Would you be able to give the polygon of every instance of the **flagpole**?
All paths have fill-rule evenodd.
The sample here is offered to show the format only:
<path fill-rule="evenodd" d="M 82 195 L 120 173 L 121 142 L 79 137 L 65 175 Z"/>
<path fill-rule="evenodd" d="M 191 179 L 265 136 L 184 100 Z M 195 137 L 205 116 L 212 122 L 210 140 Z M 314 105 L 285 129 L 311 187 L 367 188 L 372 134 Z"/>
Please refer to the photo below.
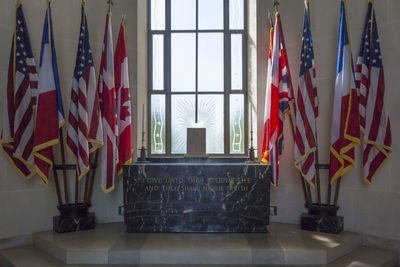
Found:
<path fill-rule="evenodd" d="M 328 183 L 328 187 L 327 202 L 327 206 L 330 206 L 331 200 L 331 194 L 332 188 L 330 180 L 330 179 L 329 177 Z"/>
<path fill-rule="evenodd" d="M 92 195 L 93 191 L 94 184 L 94 180 L 97 167 L 98 158 L 99 154 L 99 150 L 96 150 L 96 152 L 94 162 L 92 166 L 93 166 L 91 171 L 91 175 L 89 189 L 87 195 L 86 203 L 89 204 L 91 204 Z M 89 178 L 89 173 L 88 176 Z"/>
<path fill-rule="evenodd" d="M 300 172 L 299 173 L 300 179 L 302 184 L 303 190 L 305 197 L 306 203 L 311 204 L 312 204 L 312 198 L 310 185 L 304 181 L 304 179 Z M 289 89 L 290 87 L 290 93 L 294 101 L 294 93 L 291 78 L 290 71 L 289 62 L 286 62 L 287 66 L 287 71 L 288 79 L 290 84 Z M 294 122 L 292 116 L 292 114 L 289 114 L 289 117 L 292 134 L 294 142 L 295 142 L 295 131 Z M 276 14 L 279 14 L 278 5 L 279 7 L 279 1 L 275 0 L 273 5 L 276 11 Z M 285 57 L 288 58 L 287 56 L 285 44 L 283 35 L 281 35 L 284 53 L 285 53 Z M 292 107 L 295 116 L 297 112 L 295 103 Z M 279 31 L 282 32 L 282 30 L 281 25 L 277 25 L 280 27 Z"/>
<path fill-rule="evenodd" d="M 60 140 L 60 144 L 61 154 L 63 169 L 62 168 L 63 174 L 64 191 L 65 197 L 65 205 L 68 206 L 69 204 L 69 196 L 67 181 L 66 167 L 65 169 L 66 164 L 65 157 L 64 142 L 62 128 L 59 129 Z"/>
<path fill-rule="evenodd" d="M 340 176 L 337 180 L 335 192 L 334 202 L 334 206 L 337 207 L 338 200 L 340 188 L 341 182 L 341 178 Z"/>
<path fill-rule="evenodd" d="M 55 168 L 55 166 L 53 166 L 52 170 L 53 172 L 55 184 L 56 190 L 59 206 L 62 206 L 62 199 L 60 189 L 59 181 L 57 171 Z M 51 148 L 52 154 L 53 160 L 54 158 L 54 154 L 52 149 Z M 54 162 L 53 163 L 54 165 Z"/>
<path fill-rule="evenodd" d="M 113 0 L 107 0 L 108 8 L 108 13 L 112 12 L 111 11 L 111 7 L 114 3 L 113 4 Z"/>
<path fill-rule="evenodd" d="M 317 193 L 317 197 L 318 205 L 321 206 L 321 195 L 320 178 L 319 161 L 318 146 L 318 142 L 317 127 L 316 120 L 315 122 L 315 129 L 316 149 L 314 153 L 315 153 L 315 159 L 316 177 Z"/>
<path fill-rule="evenodd" d="M 319 159 L 318 147 L 317 120 L 315 120 L 315 139 L 316 143 L 315 158 L 316 180 L 317 190 L 317 201 L 319 206 L 321 206 L 321 195 L 320 178 Z M 307 10 L 307 23 L 309 24 L 311 23 L 310 19 L 309 0 L 305 0 L 305 2 Z"/>
<path fill-rule="evenodd" d="M 78 201 L 79 187 L 78 189 L 79 185 L 79 179 L 78 174 L 76 171 L 75 187 L 75 204 L 76 208 L 78 205 Z"/>

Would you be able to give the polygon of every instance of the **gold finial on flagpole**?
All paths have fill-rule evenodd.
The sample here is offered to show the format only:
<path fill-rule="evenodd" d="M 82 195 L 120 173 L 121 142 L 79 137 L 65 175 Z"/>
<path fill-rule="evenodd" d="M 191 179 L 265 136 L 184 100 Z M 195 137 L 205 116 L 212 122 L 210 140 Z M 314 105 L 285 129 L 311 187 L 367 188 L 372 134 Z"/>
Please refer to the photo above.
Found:
<path fill-rule="evenodd" d="M 17 6 L 21 5 L 21 0 L 17 0 L 16 6 L 17 4 Z"/>
<path fill-rule="evenodd" d="M 122 22 L 120 23 L 124 23 L 127 17 L 125 13 L 123 13 L 122 16 Z"/>
<path fill-rule="evenodd" d="M 86 0 L 82 0 L 82 7 L 85 8 L 86 8 Z"/>
<path fill-rule="evenodd" d="M 278 0 L 275 0 L 273 5 L 275 9 L 275 10 L 278 14 L 279 11 L 278 8 L 280 4 Z"/>
<path fill-rule="evenodd" d="M 111 10 L 111 6 L 114 4 L 112 0 L 107 0 L 108 8 L 108 12 L 112 11 Z"/>
<path fill-rule="evenodd" d="M 270 9 L 268 9 L 268 19 L 270 26 L 271 29 L 273 26 L 273 22 L 271 14 Z"/>

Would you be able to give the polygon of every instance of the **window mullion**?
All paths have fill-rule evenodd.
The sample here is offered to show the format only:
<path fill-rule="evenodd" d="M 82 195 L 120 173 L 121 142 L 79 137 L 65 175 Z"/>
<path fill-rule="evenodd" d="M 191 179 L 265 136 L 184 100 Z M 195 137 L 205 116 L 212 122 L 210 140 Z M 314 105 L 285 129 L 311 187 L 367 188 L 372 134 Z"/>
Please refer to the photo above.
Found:
<path fill-rule="evenodd" d="M 231 90 L 230 85 L 231 87 L 231 79 L 230 60 L 231 62 L 230 55 L 230 44 L 229 21 L 229 0 L 225 0 L 224 7 L 224 154 L 229 156 L 230 152 L 230 128 L 229 99 L 229 94 Z"/>
<path fill-rule="evenodd" d="M 247 62 L 248 56 L 248 46 L 247 42 L 248 38 L 248 29 L 247 31 L 248 25 L 248 9 L 247 0 L 244 0 L 244 31 L 242 35 L 242 50 L 243 48 L 242 57 L 243 72 L 242 75 L 243 79 L 242 80 L 243 83 L 242 88 L 244 92 L 244 118 L 245 118 L 244 122 L 245 134 L 244 136 L 245 140 L 245 149 L 244 153 L 249 156 L 249 152 L 246 148 L 250 147 L 249 140 L 249 109 L 250 103 L 249 105 L 248 90 L 248 70 L 247 65 L 248 67 L 248 60 Z"/>
<path fill-rule="evenodd" d="M 164 0 L 166 1 L 165 5 L 166 9 L 166 26 L 165 37 L 164 53 L 165 57 L 164 64 L 164 71 L 166 102 L 166 143 L 166 154 L 169 155 L 171 154 L 171 96 L 171 0 Z"/>
<path fill-rule="evenodd" d="M 198 123 L 198 80 L 198 42 L 199 36 L 198 30 L 199 12 L 198 0 L 196 0 L 196 38 L 195 59 L 196 57 L 195 62 L 195 123 Z"/>

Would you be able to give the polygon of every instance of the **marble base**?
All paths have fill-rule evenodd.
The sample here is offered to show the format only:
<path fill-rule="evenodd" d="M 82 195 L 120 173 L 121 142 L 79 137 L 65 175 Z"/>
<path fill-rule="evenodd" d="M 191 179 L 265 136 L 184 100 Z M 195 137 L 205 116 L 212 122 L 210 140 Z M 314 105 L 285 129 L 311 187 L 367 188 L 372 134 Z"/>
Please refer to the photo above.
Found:
<path fill-rule="evenodd" d="M 94 229 L 95 227 L 95 213 L 89 213 L 88 210 L 90 207 L 90 205 L 80 203 L 76 206 L 72 204 L 68 206 L 63 205 L 58 207 L 59 211 L 60 211 L 60 215 L 53 217 L 53 231 L 60 233 L 64 233 Z"/>
<path fill-rule="evenodd" d="M 301 216 L 301 229 L 304 230 L 310 231 L 327 233 L 336 234 L 343 232 L 344 228 L 344 218 L 341 216 L 337 216 L 336 214 L 339 207 L 323 205 L 318 206 L 316 203 L 312 205 L 305 205 L 308 209 L 308 213 L 303 213 Z"/>
<path fill-rule="evenodd" d="M 168 265 L 173 266 L 203 265 L 210 264 L 232 266 L 240 265 L 244 266 L 263 265 L 267 266 L 280 265 L 303 265 L 308 266 L 318 264 L 323 265 L 333 262 L 357 249 L 361 246 L 362 238 L 360 234 L 347 232 L 337 235 L 302 231 L 298 225 L 272 223 L 269 227 L 269 234 L 260 234 L 204 233 L 200 234 L 190 233 L 169 233 L 153 234 L 137 233 L 133 234 L 125 233 L 124 223 L 97 225 L 95 230 L 62 234 L 51 232 L 34 233 L 33 240 L 35 247 L 42 249 L 67 264 L 107 264 L 114 266 L 125 264 L 151 265 L 158 266 Z"/>

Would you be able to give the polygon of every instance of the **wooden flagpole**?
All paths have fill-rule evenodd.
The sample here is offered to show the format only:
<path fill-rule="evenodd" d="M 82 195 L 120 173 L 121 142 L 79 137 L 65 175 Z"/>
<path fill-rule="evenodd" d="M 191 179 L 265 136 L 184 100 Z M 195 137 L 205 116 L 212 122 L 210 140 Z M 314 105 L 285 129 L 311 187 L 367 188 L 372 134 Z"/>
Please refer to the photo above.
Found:
<path fill-rule="evenodd" d="M 75 185 L 75 204 L 76 208 L 78 206 L 78 202 L 79 188 L 79 182 L 78 173 L 76 170 L 75 174 L 76 172 Z"/>
<path fill-rule="evenodd" d="M 316 142 L 315 159 L 316 177 L 317 193 L 317 197 L 318 205 L 321 206 L 321 195 L 320 178 L 319 160 L 318 149 L 318 143 L 317 126 L 315 121 L 315 130 L 316 128 L 315 135 Z"/>
<path fill-rule="evenodd" d="M 59 130 L 60 141 L 60 145 L 62 162 L 63 170 L 62 168 L 63 174 L 64 191 L 65 197 L 65 205 L 68 206 L 69 204 L 69 196 L 67 180 L 66 168 L 65 153 L 64 145 L 63 132 L 61 127 Z"/>
<path fill-rule="evenodd" d="M 90 173 L 91 175 L 90 181 L 89 184 L 89 188 L 87 193 L 86 202 L 87 204 L 91 204 L 92 195 L 93 191 L 94 182 L 97 166 L 98 159 L 99 155 L 99 150 L 96 150 L 94 162 L 92 166 L 93 166 Z M 89 177 L 89 172 L 87 176 Z"/>
<path fill-rule="evenodd" d="M 52 152 L 53 162 L 53 167 L 52 169 L 54 177 L 55 184 L 56 190 L 59 206 L 62 206 L 62 199 L 60 189 L 59 181 L 57 171 L 55 168 L 54 159 L 54 155 L 53 150 L 51 147 Z"/>
<path fill-rule="evenodd" d="M 334 206 L 337 207 L 338 200 L 340 188 L 341 182 L 341 178 L 340 176 L 337 180 L 335 192 L 334 202 Z"/>
<path fill-rule="evenodd" d="M 89 184 L 89 177 L 91 176 L 87 175 L 91 172 L 89 172 L 86 176 L 84 190 L 84 198 L 83 202 L 86 203 L 87 203 L 88 190 Z M 90 161 L 89 162 L 90 164 Z"/>
<path fill-rule="evenodd" d="M 312 204 L 312 198 L 310 185 L 304 181 L 304 179 L 300 172 L 299 173 L 299 174 L 302 185 L 305 198 L 307 204 Z M 292 86 L 290 71 L 289 62 L 285 62 L 287 63 L 287 73 L 290 84 L 289 89 L 290 87 L 290 94 L 292 95 L 293 99 L 294 100 L 295 100 L 294 95 L 293 84 Z M 295 129 L 292 114 L 289 114 L 290 123 L 293 139 L 295 143 Z M 278 8 L 279 4 L 279 0 L 275 0 L 273 5 L 277 14 L 279 12 Z M 285 56 L 288 59 L 287 55 L 286 48 L 283 35 L 281 35 Z M 292 107 L 294 115 L 296 116 L 297 111 L 296 109 L 296 105 L 294 104 L 293 103 Z M 282 32 L 282 30 L 280 27 L 280 32 Z"/>
<path fill-rule="evenodd" d="M 317 201 L 319 206 L 321 206 L 321 197 L 320 178 L 319 162 L 318 147 L 318 141 L 317 126 L 317 122 L 315 119 L 315 133 L 316 149 L 314 153 L 315 153 L 315 163 L 316 175 L 317 195 Z M 311 23 L 310 13 L 309 6 L 309 0 L 305 0 L 305 2 L 307 10 L 307 21 L 310 26 Z"/>
<path fill-rule="evenodd" d="M 330 206 L 331 204 L 331 194 L 332 188 L 330 180 L 330 176 L 328 179 L 328 187 L 327 202 L 327 206 Z"/>

